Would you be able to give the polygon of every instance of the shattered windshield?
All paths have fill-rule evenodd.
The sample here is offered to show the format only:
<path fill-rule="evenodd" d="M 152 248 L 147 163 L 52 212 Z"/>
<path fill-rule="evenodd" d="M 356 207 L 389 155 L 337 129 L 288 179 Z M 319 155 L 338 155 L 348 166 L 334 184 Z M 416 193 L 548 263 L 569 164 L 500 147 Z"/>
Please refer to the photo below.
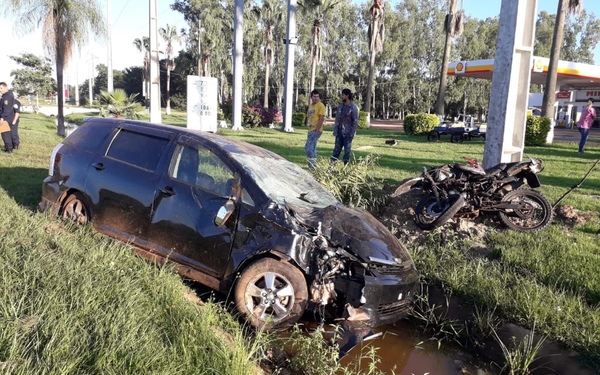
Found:
<path fill-rule="evenodd" d="M 231 153 L 231 156 L 239 162 L 263 191 L 273 200 L 281 204 L 290 203 L 301 206 L 320 207 L 324 207 L 337 204 L 338 200 L 326 190 L 307 172 L 297 165 L 284 159 L 279 159 L 242 153 Z"/>

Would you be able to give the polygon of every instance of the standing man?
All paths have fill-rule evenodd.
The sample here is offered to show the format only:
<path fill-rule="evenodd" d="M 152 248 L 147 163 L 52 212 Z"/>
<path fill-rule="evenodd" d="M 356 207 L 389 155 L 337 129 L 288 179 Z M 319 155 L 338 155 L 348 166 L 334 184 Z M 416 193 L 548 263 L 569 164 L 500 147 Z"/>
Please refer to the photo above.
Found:
<path fill-rule="evenodd" d="M 343 146 L 344 152 L 343 158 L 344 164 L 345 165 L 350 161 L 351 146 L 352 142 L 358 127 L 358 116 L 359 114 L 358 107 L 352 102 L 353 96 L 350 90 L 346 88 L 341 91 L 340 97 L 342 102 L 338 107 L 336 114 L 333 134 L 335 137 L 335 144 L 331 161 L 337 161 L 340 155 Z"/>
<path fill-rule="evenodd" d="M 307 125 L 309 126 L 309 130 L 305 146 L 305 150 L 308 160 L 308 165 L 309 169 L 316 169 L 316 162 L 317 150 L 316 152 L 317 143 L 322 134 L 323 130 L 324 117 L 326 113 L 326 108 L 320 100 L 319 92 L 316 90 L 311 91 L 311 103 L 309 106 L 307 114 Z"/>
<path fill-rule="evenodd" d="M 13 152 L 13 142 L 11 134 L 14 127 L 15 127 L 16 123 L 15 114 L 15 101 L 14 96 L 12 92 L 8 90 L 8 85 L 4 82 L 0 82 L 0 94 L 2 94 L 0 106 L 0 118 L 5 121 L 7 121 L 10 127 L 11 131 L 3 132 L 1 136 L 5 146 L 4 151 L 8 153 Z"/>
<path fill-rule="evenodd" d="M 18 128 L 20 121 L 21 104 L 19 100 L 15 98 L 14 102 L 15 102 L 14 106 L 13 106 L 15 114 L 15 118 L 14 119 L 15 125 L 11 127 L 11 134 L 13 149 L 14 150 L 18 149 L 20 145 L 20 139 L 18 133 Z"/>
<path fill-rule="evenodd" d="M 588 136 L 589 130 L 593 122 L 596 117 L 596 113 L 593 105 L 594 99 L 589 97 L 587 105 L 583 109 L 579 120 L 577 124 L 578 129 L 581 135 L 578 151 L 580 154 L 584 152 L 584 147 Z"/>

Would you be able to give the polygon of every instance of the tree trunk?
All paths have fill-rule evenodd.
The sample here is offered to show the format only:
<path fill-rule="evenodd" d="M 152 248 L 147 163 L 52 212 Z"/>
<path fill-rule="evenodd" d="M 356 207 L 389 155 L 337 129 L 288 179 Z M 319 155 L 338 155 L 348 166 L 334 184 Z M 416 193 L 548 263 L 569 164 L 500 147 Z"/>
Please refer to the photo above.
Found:
<path fill-rule="evenodd" d="M 270 65 L 267 63 L 265 67 L 265 79 L 264 98 L 264 102 L 263 106 L 264 108 L 268 108 L 269 104 L 268 97 L 269 99 L 269 79 L 270 69 Z"/>
<path fill-rule="evenodd" d="M 444 104 L 445 94 L 447 86 L 447 67 L 450 55 L 452 38 L 450 34 L 446 32 L 446 36 L 444 52 L 441 68 L 440 75 L 440 80 L 436 103 L 435 110 L 436 115 L 444 116 L 445 112 L 445 108 Z"/>
<path fill-rule="evenodd" d="M 364 104 L 363 109 L 365 112 L 369 113 L 371 109 L 371 102 L 373 79 L 375 60 L 376 55 L 375 51 L 371 51 L 370 55 L 369 74 L 368 73 L 367 87 L 366 96 Z"/>
<path fill-rule="evenodd" d="M 63 92 L 64 76 L 63 72 L 64 64 L 64 57 L 59 49 L 56 54 L 57 86 L 57 104 L 58 108 L 57 121 L 57 134 L 62 137 L 66 135 L 65 131 L 64 118 L 64 90 Z"/>
<path fill-rule="evenodd" d="M 558 62 L 563 41 L 563 35 L 567 4 L 568 0 L 559 0 L 552 44 L 546 83 L 544 90 L 542 109 L 541 115 L 544 117 L 550 117 L 552 121 L 552 127 L 554 124 L 554 110 L 556 86 L 557 82 L 557 76 Z"/>
<path fill-rule="evenodd" d="M 314 89 L 316 72 L 317 58 L 316 54 L 315 52 L 311 58 L 312 62 L 311 63 L 311 74 L 310 89 L 310 93 Z"/>
<path fill-rule="evenodd" d="M 166 114 L 169 115 L 171 114 L 170 101 L 170 75 L 171 71 L 168 66 L 167 68 L 167 72 L 166 89 Z"/>

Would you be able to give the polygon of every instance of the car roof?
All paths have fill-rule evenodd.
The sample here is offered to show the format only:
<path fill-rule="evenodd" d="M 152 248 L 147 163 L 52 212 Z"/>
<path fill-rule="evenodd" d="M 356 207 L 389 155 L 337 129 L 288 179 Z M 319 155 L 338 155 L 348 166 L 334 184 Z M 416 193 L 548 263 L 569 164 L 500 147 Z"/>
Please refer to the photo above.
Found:
<path fill-rule="evenodd" d="M 219 135 L 203 131 L 167 124 L 159 124 L 143 121 L 118 118 L 111 118 L 91 117 L 85 119 L 84 123 L 90 121 L 104 123 L 117 127 L 130 124 L 144 128 L 162 130 L 182 134 L 186 134 L 190 136 L 212 144 L 228 153 L 240 153 L 279 159 L 283 159 L 281 156 L 263 148 L 246 142 L 232 139 Z"/>

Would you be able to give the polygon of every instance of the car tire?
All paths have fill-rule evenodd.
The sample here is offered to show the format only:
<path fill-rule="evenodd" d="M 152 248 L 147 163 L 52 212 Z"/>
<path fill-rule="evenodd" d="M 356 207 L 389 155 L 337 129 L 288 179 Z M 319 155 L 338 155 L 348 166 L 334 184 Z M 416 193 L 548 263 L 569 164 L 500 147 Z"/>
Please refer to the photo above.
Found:
<path fill-rule="evenodd" d="M 440 139 L 440 133 L 436 131 L 433 130 L 429 132 L 427 136 L 427 140 L 430 142 L 435 141 L 439 141 Z"/>
<path fill-rule="evenodd" d="M 284 329 L 296 323 L 305 311 L 308 298 L 308 290 L 305 277 L 301 271 L 290 263 L 269 258 L 264 258 L 257 261 L 242 271 L 241 275 L 234 288 L 234 297 L 237 310 L 243 315 L 252 326 L 258 329 Z"/>
<path fill-rule="evenodd" d="M 84 225 L 88 223 L 91 218 L 89 209 L 87 205 L 84 201 L 82 195 L 79 193 L 71 193 L 65 200 L 62 206 L 61 213 L 62 218 L 70 221 L 78 225 Z"/>

